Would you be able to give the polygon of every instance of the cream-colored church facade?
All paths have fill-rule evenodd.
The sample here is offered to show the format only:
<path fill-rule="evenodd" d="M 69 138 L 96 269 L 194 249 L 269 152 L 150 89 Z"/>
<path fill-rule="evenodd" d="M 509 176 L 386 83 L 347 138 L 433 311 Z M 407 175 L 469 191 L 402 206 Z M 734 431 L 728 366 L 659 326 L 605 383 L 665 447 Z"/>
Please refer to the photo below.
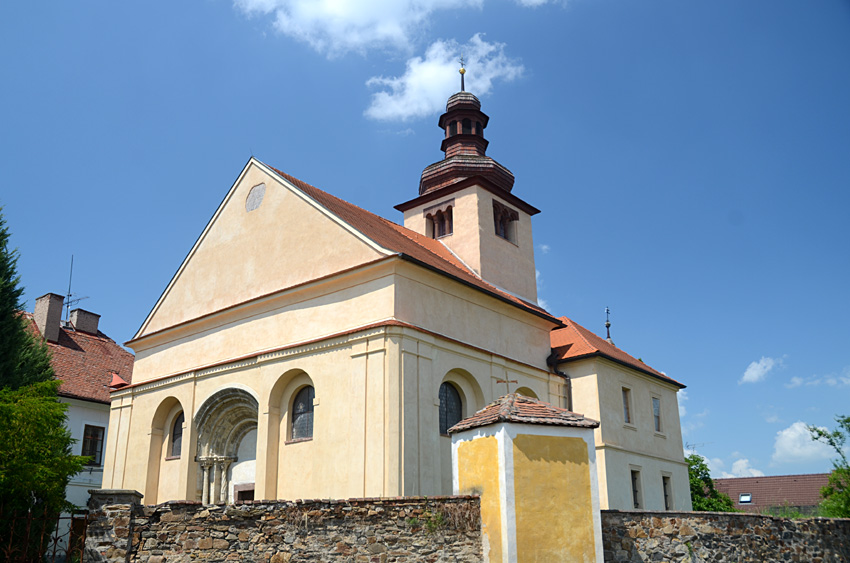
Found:
<path fill-rule="evenodd" d="M 662 474 L 667 477 L 669 509 L 691 508 L 675 394 L 683 386 L 653 370 L 644 372 L 600 346 L 588 356 L 563 353 L 572 321 L 559 319 L 537 306 L 531 216 L 538 211 L 512 194 L 513 175 L 484 154 L 486 119 L 475 96 L 462 92 L 451 97 L 439 125 L 445 130 L 445 159 L 425 169 L 418 197 L 397 207 L 404 212 L 404 228 L 319 190 L 254 159 L 250 160 L 129 345 L 136 352 L 133 385 L 113 391 L 103 487 L 140 490 L 146 504 L 180 499 L 225 502 L 247 499 L 339 498 L 447 494 L 452 492 L 451 442 L 445 428 L 513 390 L 603 421 L 595 433 L 602 507 L 631 508 L 629 474 L 622 478 L 622 467 L 640 467 L 642 508 L 657 508 Z M 652 423 L 635 403 L 633 420 L 623 428 L 621 387 L 626 381 L 634 401 L 662 398 L 665 435 L 640 426 Z M 650 485 L 650 473 L 659 473 L 658 488 Z"/>

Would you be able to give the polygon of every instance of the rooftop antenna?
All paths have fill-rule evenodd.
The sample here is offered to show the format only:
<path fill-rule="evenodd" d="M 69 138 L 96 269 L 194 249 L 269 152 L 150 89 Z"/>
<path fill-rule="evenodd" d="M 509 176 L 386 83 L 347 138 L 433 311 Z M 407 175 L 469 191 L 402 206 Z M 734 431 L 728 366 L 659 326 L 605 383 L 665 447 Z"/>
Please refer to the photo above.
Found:
<path fill-rule="evenodd" d="M 461 76 L 461 91 L 465 91 L 465 89 L 464 76 L 466 71 L 464 66 L 465 64 L 464 59 L 462 54 L 460 58 L 460 63 L 461 67 L 459 71 L 459 72 Z"/>
<path fill-rule="evenodd" d="M 71 260 L 70 270 L 69 277 L 69 283 L 67 295 L 65 297 L 65 323 L 69 323 L 69 317 L 70 309 L 72 304 L 74 305 L 85 299 L 89 297 L 81 297 L 72 299 L 71 287 L 72 285 L 73 267 L 74 257 L 72 253 Z"/>
<path fill-rule="evenodd" d="M 610 325 L 611 327 L 610 318 L 610 309 L 606 306 L 605 310 L 606 316 L 606 320 L 605 325 L 606 329 L 607 337 L 606 339 L 608 343 L 614 345 L 610 335 Z"/>

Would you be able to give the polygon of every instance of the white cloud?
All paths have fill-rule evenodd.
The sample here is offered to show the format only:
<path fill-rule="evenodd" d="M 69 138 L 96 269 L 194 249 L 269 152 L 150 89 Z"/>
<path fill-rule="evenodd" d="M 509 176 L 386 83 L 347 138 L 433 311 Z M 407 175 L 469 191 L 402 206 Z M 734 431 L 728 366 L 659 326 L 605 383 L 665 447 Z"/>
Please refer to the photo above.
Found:
<path fill-rule="evenodd" d="M 372 95 L 371 103 L 365 112 L 368 117 L 378 120 L 403 121 L 435 114 L 443 110 L 448 96 L 459 90 L 458 60 L 462 52 L 468 68 L 475 69 L 466 74 L 466 89 L 480 96 L 486 95 L 493 87 L 493 82 L 497 80 L 509 81 L 518 78 L 523 72 L 523 66 L 505 55 L 504 44 L 486 42 L 480 34 L 475 34 L 465 46 L 453 41 L 438 40 L 428 47 L 424 56 L 407 60 L 405 73 L 398 77 L 371 77 L 366 85 L 382 89 Z"/>
<path fill-rule="evenodd" d="M 731 473 L 723 471 L 721 474 L 721 478 L 744 477 L 757 477 L 764 476 L 763 472 L 751 466 L 749 459 L 744 458 L 733 461 Z"/>
<path fill-rule="evenodd" d="M 806 424 L 801 421 L 797 421 L 787 428 L 781 430 L 776 434 L 774 450 L 772 457 L 773 463 L 798 463 L 831 458 L 834 452 L 830 447 L 825 444 L 812 440 Z"/>
<path fill-rule="evenodd" d="M 755 361 L 750 363 L 741 379 L 739 380 L 738 384 L 749 383 L 761 382 L 773 368 L 782 364 L 782 359 L 777 359 L 766 357 L 762 357 L 759 361 Z"/>
<path fill-rule="evenodd" d="M 683 403 L 689 399 L 688 395 L 686 391 L 682 389 L 678 391 L 677 396 L 678 394 L 678 406 L 680 418 L 686 416 L 686 408 Z"/>
<path fill-rule="evenodd" d="M 271 16 L 274 20 L 274 27 L 283 34 L 308 44 L 317 51 L 332 57 L 352 51 L 362 53 L 368 50 L 391 48 L 408 50 L 428 23 L 434 11 L 484 6 L 482 0 L 234 0 L 235 7 L 250 15 Z"/>
<path fill-rule="evenodd" d="M 538 248 L 542 254 L 548 254 L 551 248 L 549 245 L 545 244 L 539 244 Z"/>
<path fill-rule="evenodd" d="M 542 275 L 540 271 L 536 269 L 535 274 L 536 285 L 538 294 L 537 304 L 542 308 L 548 310 L 548 304 L 542 296 L 540 296 L 541 291 L 543 284 Z"/>
<path fill-rule="evenodd" d="M 785 387 L 791 389 L 803 386 L 814 386 L 825 385 L 831 387 L 839 387 L 850 386 L 850 367 L 844 369 L 844 373 L 840 375 L 832 374 L 824 376 L 813 375 L 807 378 L 795 376 L 790 379 L 789 383 L 785 384 Z"/>

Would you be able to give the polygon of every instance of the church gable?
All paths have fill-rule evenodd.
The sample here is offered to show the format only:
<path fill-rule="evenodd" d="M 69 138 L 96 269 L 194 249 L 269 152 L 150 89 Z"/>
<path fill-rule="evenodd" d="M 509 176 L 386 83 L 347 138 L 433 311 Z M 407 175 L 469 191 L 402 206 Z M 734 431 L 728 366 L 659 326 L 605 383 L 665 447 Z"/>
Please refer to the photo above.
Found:
<path fill-rule="evenodd" d="M 327 210 L 294 185 L 252 157 L 244 169 L 138 332 L 136 338 L 290 287 L 355 267 L 385 257 L 388 253 Z"/>

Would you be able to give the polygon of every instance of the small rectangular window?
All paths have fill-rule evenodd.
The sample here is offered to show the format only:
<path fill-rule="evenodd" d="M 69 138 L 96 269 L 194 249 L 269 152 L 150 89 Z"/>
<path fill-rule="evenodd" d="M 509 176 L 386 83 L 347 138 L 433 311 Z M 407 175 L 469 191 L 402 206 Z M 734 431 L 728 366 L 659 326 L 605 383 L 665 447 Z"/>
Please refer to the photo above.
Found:
<path fill-rule="evenodd" d="M 656 432 L 662 432 L 662 425 L 661 414 L 660 399 L 656 397 L 652 397 L 652 405 L 654 421 L 654 427 Z"/>
<path fill-rule="evenodd" d="M 100 466 L 102 461 L 103 440 L 105 431 L 104 427 L 89 425 L 85 425 L 84 432 L 81 455 L 93 458 L 86 464 L 93 466 Z"/>
<path fill-rule="evenodd" d="M 670 477 L 666 476 L 662 476 L 662 483 L 664 499 L 664 510 L 671 510 L 670 485 Z"/>
<path fill-rule="evenodd" d="M 750 493 L 741 493 L 739 496 L 739 503 L 742 504 L 748 504 L 752 502 L 752 494 Z"/>
<path fill-rule="evenodd" d="M 624 415 L 624 422 L 627 424 L 632 424 L 631 410 L 630 405 L 631 400 L 630 395 L 630 390 L 624 387 L 622 390 L 623 405 Z"/>
<path fill-rule="evenodd" d="M 636 470 L 631 470 L 631 480 L 633 499 L 634 509 L 641 509 L 640 479 L 640 471 Z"/>

